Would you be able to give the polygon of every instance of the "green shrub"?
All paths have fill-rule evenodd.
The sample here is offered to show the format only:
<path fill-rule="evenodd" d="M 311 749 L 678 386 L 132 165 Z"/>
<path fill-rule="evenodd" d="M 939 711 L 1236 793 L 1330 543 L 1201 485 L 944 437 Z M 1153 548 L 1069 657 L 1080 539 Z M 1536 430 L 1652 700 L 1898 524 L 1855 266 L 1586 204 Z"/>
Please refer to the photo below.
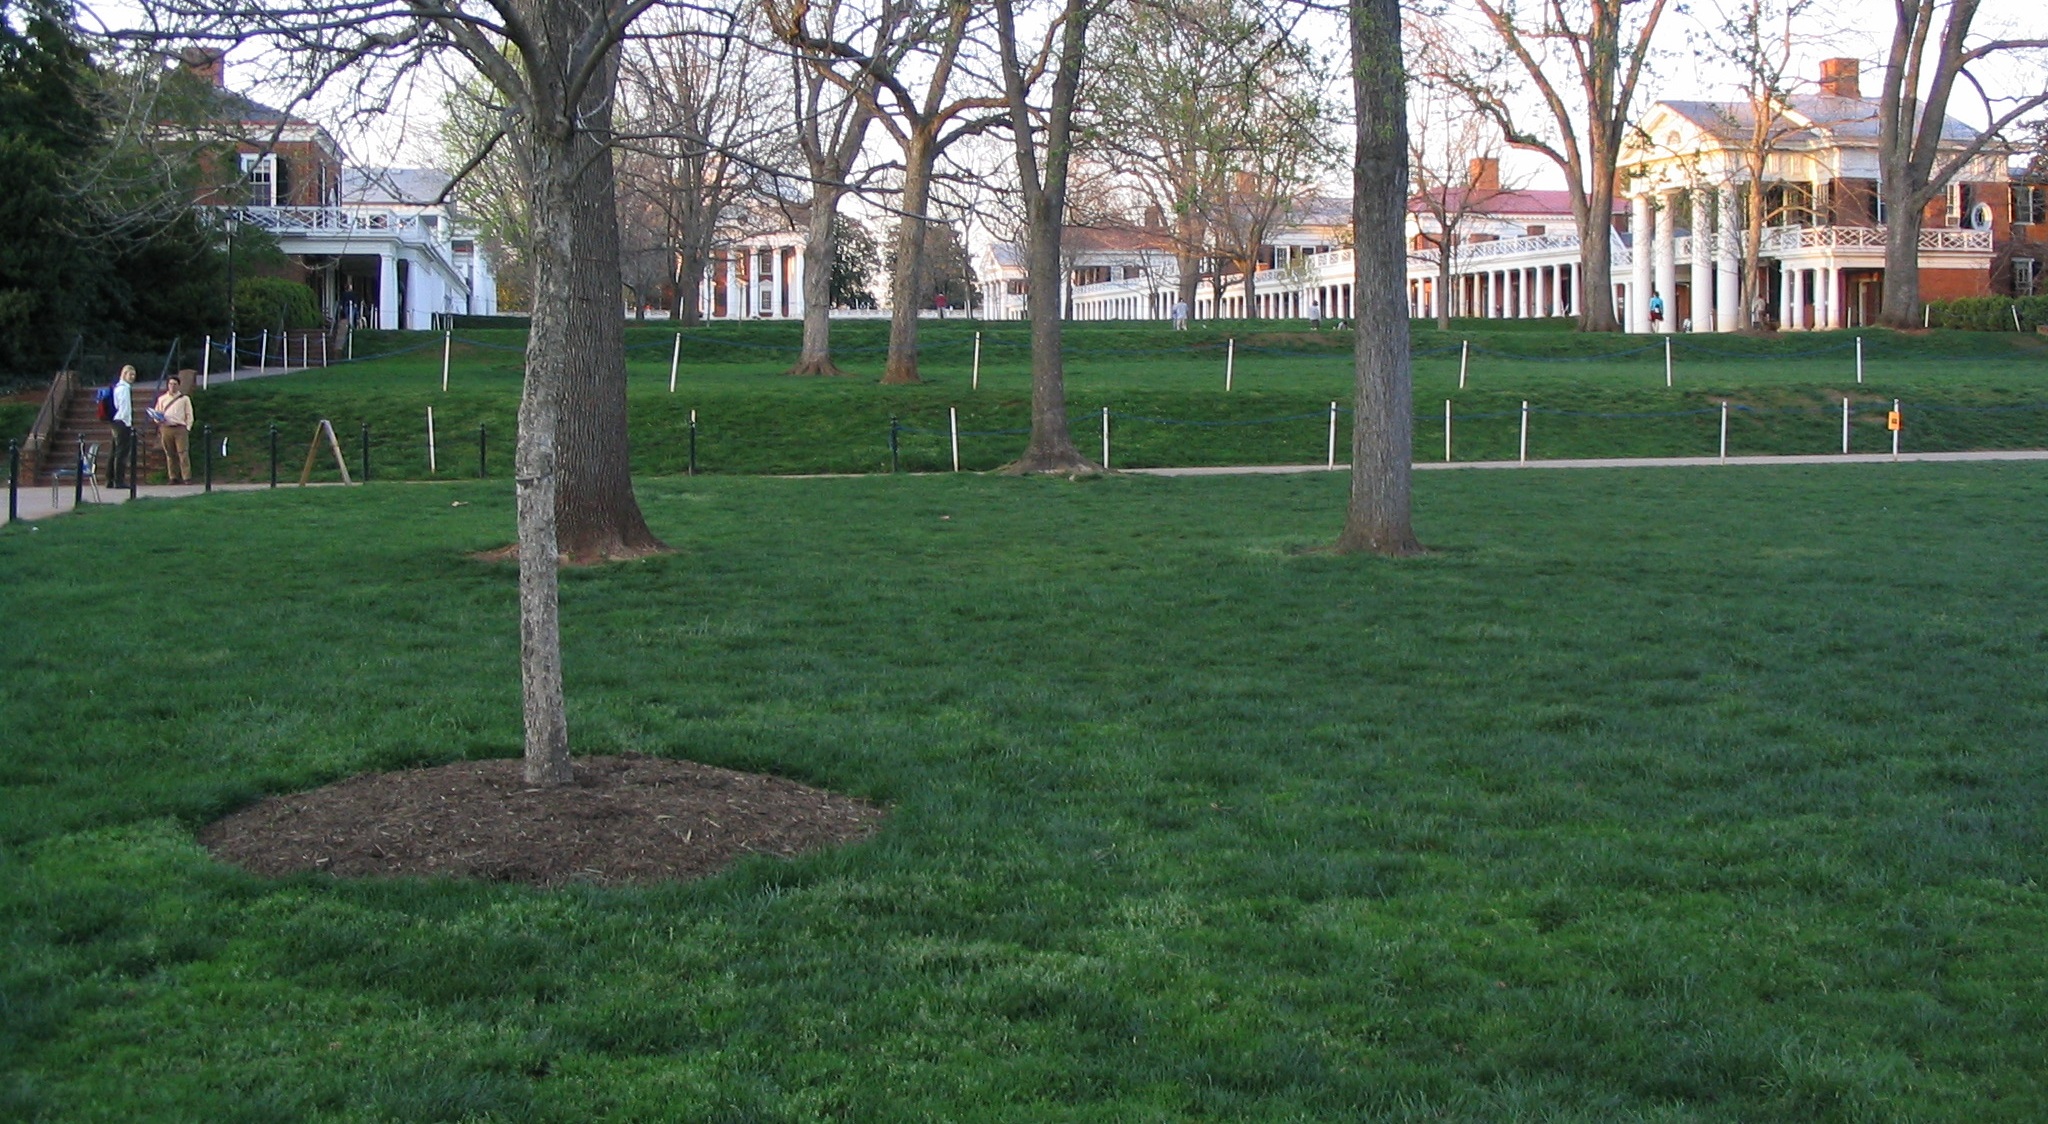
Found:
<path fill-rule="evenodd" d="M 301 283 L 275 278 L 253 278 L 237 283 L 235 291 L 235 312 L 238 323 L 244 330 L 257 331 L 280 326 L 296 329 L 320 327 L 320 318 L 311 288 Z"/>
<path fill-rule="evenodd" d="M 2001 296 L 1985 296 L 1930 302 L 1927 323 L 1932 327 L 1979 331 L 2015 331 L 2014 314 L 2017 310 L 2020 330 L 2031 331 L 2048 322 L 2048 295 L 2016 298 Z"/>

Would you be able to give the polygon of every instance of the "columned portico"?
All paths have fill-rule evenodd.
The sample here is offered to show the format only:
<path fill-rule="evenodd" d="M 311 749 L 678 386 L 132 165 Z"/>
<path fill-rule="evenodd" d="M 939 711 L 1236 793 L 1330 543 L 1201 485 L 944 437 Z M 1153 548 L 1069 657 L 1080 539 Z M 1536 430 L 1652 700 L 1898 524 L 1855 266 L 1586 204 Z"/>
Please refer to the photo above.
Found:
<path fill-rule="evenodd" d="M 1676 204 L 1679 193 L 1668 191 L 1659 193 L 1656 210 L 1656 244 L 1655 275 L 1653 296 L 1662 298 L 1665 318 L 1656 326 L 1656 330 L 1667 333 L 1674 330 L 1677 319 L 1675 242 L 1676 229 Z"/>
<path fill-rule="evenodd" d="M 1717 330 L 1713 289 L 1715 236 L 1711 216 L 1710 194 L 1705 190 L 1696 188 L 1690 194 L 1690 232 L 1691 244 L 1689 313 L 1692 332 L 1711 332 Z"/>
<path fill-rule="evenodd" d="M 1735 187 L 1725 186 L 1719 189 L 1718 219 L 1716 299 L 1717 327 L 1719 331 L 1733 331 L 1747 325 L 1747 310 L 1742 308 L 1740 266 L 1741 259 L 1737 197 Z"/>
<path fill-rule="evenodd" d="M 1652 282 L 1651 271 L 1655 234 L 1649 198 L 1644 194 L 1636 194 L 1631 201 L 1631 241 L 1633 254 L 1630 289 L 1627 298 L 1626 330 L 1637 334 L 1649 330 L 1648 301 Z"/>

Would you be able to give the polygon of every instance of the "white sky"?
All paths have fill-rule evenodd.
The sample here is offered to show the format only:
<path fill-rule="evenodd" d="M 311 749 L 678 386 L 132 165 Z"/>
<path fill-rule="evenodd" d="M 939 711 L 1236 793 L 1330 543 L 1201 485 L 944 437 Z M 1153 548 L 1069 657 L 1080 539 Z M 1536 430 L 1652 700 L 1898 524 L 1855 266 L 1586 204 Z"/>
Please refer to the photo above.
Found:
<path fill-rule="evenodd" d="M 444 163 L 438 135 L 442 91 L 449 79 L 436 68 L 420 74 L 405 99 L 371 121 L 346 121 L 339 112 L 340 96 L 321 97 L 298 109 L 299 114 L 327 125 L 356 164 L 408 166 Z M 1674 3 L 1659 31 L 1659 56 L 1641 86 L 1649 99 L 1723 99 L 1735 96 L 1734 76 L 1701 60 L 1697 40 L 1714 20 L 1718 0 L 1692 0 L 1690 14 Z M 1870 75 L 1881 67 L 1892 17 L 1892 0 L 1816 0 L 1810 20 L 1812 35 L 1796 46 L 1795 74 L 1817 76 L 1819 59 L 1840 56 L 1859 57 L 1864 63 L 1866 92 L 1872 88 Z M 1977 25 L 1981 34 L 2048 36 L 2048 0 L 1984 0 Z M 267 68 L 260 44 L 238 46 L 228 54 L 227 84 L 264 102 L 282 106 L 292 93 L 260 85 Z M 1508 158 L 1509 167 L 1533 186 L 1561 186 L 1561 176 L 1540 156 L 1513 152 Z M 2022 68 L 2008 65 L 1985 72 L 1997 84 L 2038 90 L 2048 78 L 2048 70 L 2038 65 Z M 112 24 L 135 23 L 135 0 L 97 0 L 80 17 L 90 25 L 97 17 Z M 1951 115 L 1976 125 L 1985 119 L 1970 90 L 1960 88 L 1950 107 Z M 1341 45 L 1345 38 L 1333 19 L 1327 41 Z"/>

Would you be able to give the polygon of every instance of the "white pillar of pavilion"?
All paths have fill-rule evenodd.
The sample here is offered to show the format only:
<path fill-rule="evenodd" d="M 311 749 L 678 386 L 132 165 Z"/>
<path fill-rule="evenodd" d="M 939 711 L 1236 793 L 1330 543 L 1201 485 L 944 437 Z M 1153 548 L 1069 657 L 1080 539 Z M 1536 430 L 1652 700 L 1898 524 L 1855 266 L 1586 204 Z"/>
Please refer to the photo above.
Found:
<path fill-rule="evenodd" d="M 1714 296 L 1714 249 L 1718 241 L 1711 218 L 1711 196 L 1705 189 L 1695 187 L 1690 194 L 1691 224 L 1690 311 L 1693 332 L 1709 332 L 1717 330 L 1716 307 Z"/>
<path fill-rule="evenodd" d="M 1734 331 L 1746 326 L 1747 311 L 1741 307 L 1740 232 L 1736 189 L 1732 186 L 1723 186 L 1718 193 L 1718 238 L 1716 242 L 1716 312 L 1717 330 Z"/>
<path fill-rule="evenodd" d="M 790 298 L 790 315 L 799 317 L 803 315 L 806 308 L 803 292 L 805 255 L 803 244 L 795 247 L 789 264 L 790 280 L 789 288 Z"/>
<path fill-rule="evenodd" d="M 1817 326 L 1828 329 L 1837 329 L 1842 327 L 1838 295 L 1839 281 L 1839 269 L 1831 264 L 1822 268 L 1817 274 L 1820 290 L 1818 294 L 1821 317 Z"/>
<path fill-rule="evenodd" d="M 1649 331 L 1648 305 L 1655 234 L 1649 197 L 1638 192 L 1631 200 L 1631 241 L 1633 258 L 1630 282 L 1626 299 L 1627 315 L 1624 327 L 1627 332 L 1639 333 Z"/>
<path fill-rule="evenodd" d="M 1678 193 L 1673 191 L 1660 192 L 1657 202 L 1657 226 L 1654 294 L 1662 298 L 1664 306 L 1664 317 L 1659 330 L 1666 333 L 1674 331 L 1677 322 L 1675 237 Z"/>

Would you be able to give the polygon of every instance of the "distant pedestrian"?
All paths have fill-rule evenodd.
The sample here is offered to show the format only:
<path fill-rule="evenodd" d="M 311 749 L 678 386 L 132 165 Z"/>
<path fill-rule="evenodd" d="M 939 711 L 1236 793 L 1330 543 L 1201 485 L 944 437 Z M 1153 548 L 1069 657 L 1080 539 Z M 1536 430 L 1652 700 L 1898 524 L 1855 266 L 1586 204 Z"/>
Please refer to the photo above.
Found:
<path fill-rule="evenodd" d="M 1312 330 L 1319 331 L 1322 323 L 1322 307 L 1319 300 L 1312 297 L 1306 307 Z"/>
<path fill-rule="evenodd" d="M 150 415 L 157 424 L 160 445 L 165 455 L 168 475 L 172 484 L 188 484 L 192 482 L 189 453 L 189 432 L 193 418 L 192 399 L 184 392 L 180 377 L 171 376 Z"/>
<path fill-rule="evenodd" d="M 1653 326 L 1662 324 L 1665 308 L 1663 299 L 1660 294 L 1653 293 L 1650 299 L 1648 308 L 1649 318 Z"/>
<path fill-rule="evenodd" d="M 1768 304 L 1766 299 L 1759 293 L 1753 300 L 1750 307 L 1750 328 L 1760 330 L 1764 327 Z"/>
<path fill-rule="evenodd" d="M 121 368 L 118 380 L 113 389 L 113 414 L 110 420 L 114 458 L 110 481 L 112 487 L 126 487 L 134 470 L 134 414 L 132 389 L 137 373 L 132 364 Z"/>
<path fill-rule="evenodd" d="M 1181 331 L 1187 330 L 1189 311 L 1187 301 L 1179 300 L 1171 308 L 1172 330 Z"/>

